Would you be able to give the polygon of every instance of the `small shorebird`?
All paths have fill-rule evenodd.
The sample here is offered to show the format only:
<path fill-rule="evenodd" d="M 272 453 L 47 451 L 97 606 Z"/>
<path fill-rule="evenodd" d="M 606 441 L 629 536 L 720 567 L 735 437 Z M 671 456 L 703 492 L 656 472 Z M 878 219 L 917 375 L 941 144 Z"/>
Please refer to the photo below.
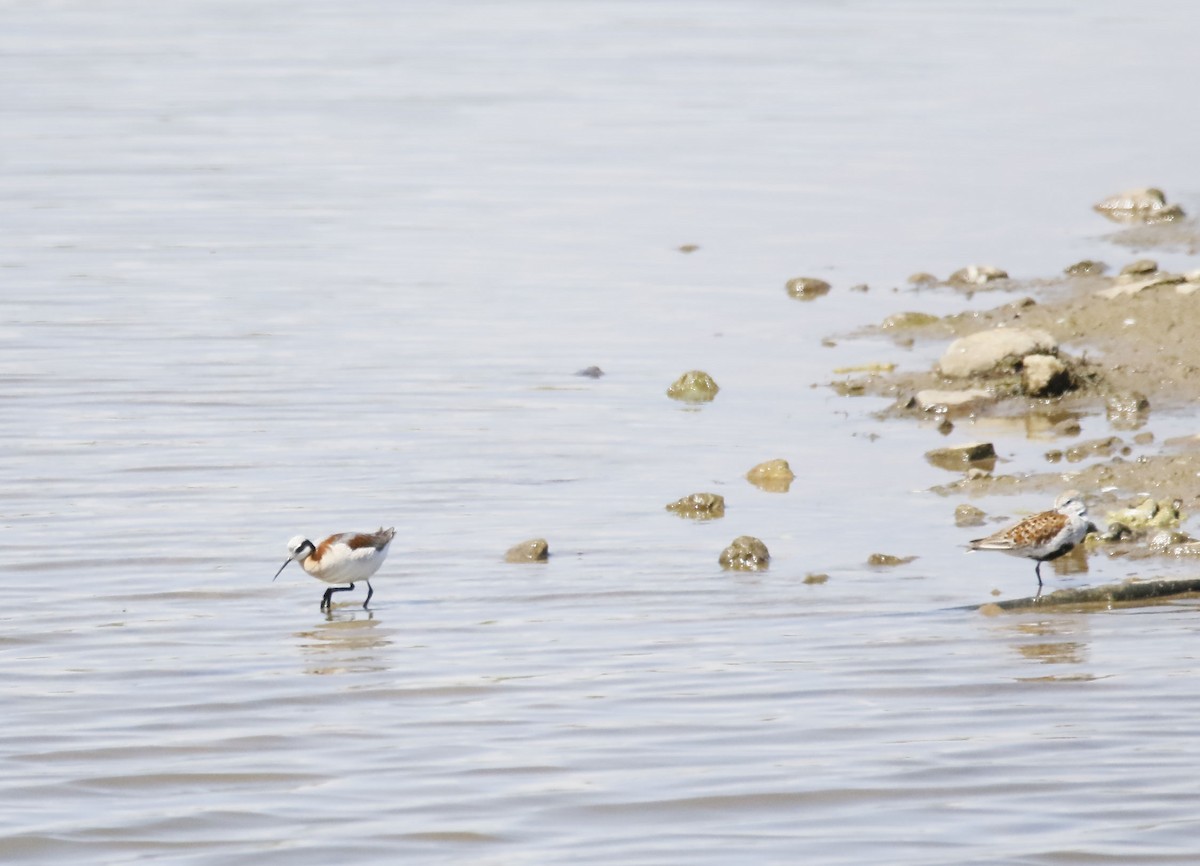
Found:
<path fill-rule="evenodd" d="M 1043 562 L 1055 560 L 1069 552 L 1095 527 L 1088 519 L 1086 506 L 1079 492 L 1072 490 L 1063 493 L 1057 498 L 1053 509 L 1033 515 L 1008 528 L 983 538 L 969 541 L 969 550 L 996 550 L 1037 561 L 1035 572 L 1040 592 L 1042 585 L 1040 566 Z"/>
<path fill-rule="evenodd" d="M 330 584 L 348 584 L 348 586 L 331 586 L 324 594 L 320 607 L 321 611 L 331 610 L 331 595 L 335 592 L 353 590 L 355 581 L 366 581 L 369 591 L 362 607 L 367 610 L 373 591 L 369 579 L 379 568 L 386 558 L 389 546 L 395 534 L 394 528 L 381 529 L 374 533 L 342 533 L 329 536 L 317 545 L 302 536 L 295 536 L 288 543 L 289 555 L 272 580 L 276 579 L 288 563 L 294 560 L 311 576 Z"/>

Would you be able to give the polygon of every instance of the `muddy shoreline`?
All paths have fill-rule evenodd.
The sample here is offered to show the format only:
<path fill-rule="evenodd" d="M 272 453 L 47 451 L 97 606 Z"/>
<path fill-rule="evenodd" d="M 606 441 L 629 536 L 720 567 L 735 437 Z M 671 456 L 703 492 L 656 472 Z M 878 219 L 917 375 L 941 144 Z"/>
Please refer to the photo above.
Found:
<path fill-rule="evenodd" d="M 1002 269 L 965 268 L 943 281 L 922 273 L 910 278 L 914 304 L 910 311 L 873 323 L 848 337 L 891 338 L 897 351 L 882 354 L 873 365 L 841 371 L 828 383 L 837 393 L 890 398 L 878 417 L 890 423 L 919 423 L 930 429 L 929 459 L 944 468 L 959 468 L 959 474 L 930 489 L 942 495 L 975 498 L 1036 491 L 1052 497 L 1069 486 L 1085 492 L 1099 529 L 1107 531 L 1110 511 L 1148 498 L 1179 501 L 1181 518 L 1200 506 L 1200 436 L 1165 438 L 1155 431 L 1155 416 L 1172 412 L 1177 433 L 1179 413 L 1200 402 L 1200 270 L 1169 272 L 1158 267 L 1155 251 L 1195 254 L 1200 250 L 1200 224 L 1179 214 L 1168 222 L 1134 225 L 1106 238 L 1115 244 L 1113 262 L 1078 262 L 1058 274 L 1035 279 L 1011 279 Z M 964 457 L 961 467 L 939 463 L 936 449 L 949 443 L 946 435 L 981 418 L 1003 418 L 1025 428 L 1026 437 L 1046 442 L 1042 464 L 1007 464 L 1001 472 L 995 462 Z M 920 301 L 929 292 L 1000 293 L 995 307 L 939 316 L 922 311 Z M 911 368 L 912 347 L 934 347 L 944 354 L 927 369 Z M 1120 533 L 1108 536 L 1122 545 L 1107 552 L 1122 556 L 1147 539 L 1145 532 Z M 1099 439 L 1081 437 L 1080 418 L 1106 418 L 1108 433 Z M 1178 532 L 1175 540 L 1191 551 L 1190 539 Z"/>

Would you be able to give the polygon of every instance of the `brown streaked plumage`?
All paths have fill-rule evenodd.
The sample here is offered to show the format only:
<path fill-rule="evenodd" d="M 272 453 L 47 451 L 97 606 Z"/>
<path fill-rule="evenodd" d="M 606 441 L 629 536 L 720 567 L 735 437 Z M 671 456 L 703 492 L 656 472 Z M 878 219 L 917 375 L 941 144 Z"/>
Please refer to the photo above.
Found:
<path fill-rule="evenodd" d="M 1042 586 L 1040 567 L 1042 562 L 1055 560 L 1072 550 L 1094 527 L 1087 518 L 1086 505 L 1078 491 L 1067 491 L 1059 496 L 1052 510 L 1033 515 L 1012 526 L 984 538 L 972 540 L 968 543 L 969 550 L 994 550 L 1035 560 L 1035 573 L 1038 579 L 1039 593 Z"/>
<path fill-rule="evenodd" d="M 381 528 L 373 533 L 341 533 L 329 536 L 317 546 L 301 535 L 293 538 L 288 542 L 289 557 L 275 574 L 276 579 L 287 564 L 295 559 L 309 575 L 328 583 L 349 585 L 328 588 L 322 598 L 321 610 L 331 610 L 331 595 L 335 592 L 353 590 L 355 581 L 367 581 L 368 593 L 362 607 L 366 610 L 373 593 L 369 578 L 376 572 L 386 558 L 389 546 L 395 534 L 394 528 Z"/>

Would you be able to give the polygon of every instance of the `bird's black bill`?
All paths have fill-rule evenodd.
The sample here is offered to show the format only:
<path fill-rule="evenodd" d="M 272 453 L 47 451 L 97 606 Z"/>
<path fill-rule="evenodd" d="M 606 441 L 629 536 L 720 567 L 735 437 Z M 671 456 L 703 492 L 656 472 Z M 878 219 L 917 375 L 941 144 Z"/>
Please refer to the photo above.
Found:
<path fill-rule="evenodd" d="M 288 564 L 292 561 L 289 557 L 283 564 L 272 579 L 274 581 L 279 575 L 286 566 Z"/>

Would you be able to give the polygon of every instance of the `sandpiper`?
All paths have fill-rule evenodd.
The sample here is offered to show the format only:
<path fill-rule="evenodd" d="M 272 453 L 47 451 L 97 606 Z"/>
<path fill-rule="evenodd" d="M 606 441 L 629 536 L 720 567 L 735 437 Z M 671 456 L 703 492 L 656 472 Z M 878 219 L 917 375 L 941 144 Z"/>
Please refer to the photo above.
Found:
<path fill-rule="evenodd" d="M 1069 552 L 1095 527 L 1087 518 L 1087 507 L 1078 491 L 1071 490 L 1061 494 L 1056 500 L 1053 509 L 1030 516 L 1010 527 L 983 538 L 969 541 L 969 550 L 996 550 L 1036 561 L 1035 573 L 1038 579 L 1039 593 L 1042 586 L 1040 566 L 1043 562 L 1055 560 Z"/>
<path fill-rule="evenodd" d="M 369 578 L 377 571 L 386 558 L 389 546 L 395 534 L 394 528 L 381 529 L 373 533 L 343 533 L 331 535 L 316 545 L 303 536 L 295 536 L 288 543 L 289 555 L 272 580 L 276 579 L 288 563 L 294 560 L 311 576 L 330 584 L 349 584 L 345 586 L 331 586 L 324 594 L 319 608 L 323 611 L 331 610 L 331 594 L 336 592 L 353 590 L 355 581 L 365 580 L 369 591 L 362 607 L 366 610 L 373 593 Z"/>

